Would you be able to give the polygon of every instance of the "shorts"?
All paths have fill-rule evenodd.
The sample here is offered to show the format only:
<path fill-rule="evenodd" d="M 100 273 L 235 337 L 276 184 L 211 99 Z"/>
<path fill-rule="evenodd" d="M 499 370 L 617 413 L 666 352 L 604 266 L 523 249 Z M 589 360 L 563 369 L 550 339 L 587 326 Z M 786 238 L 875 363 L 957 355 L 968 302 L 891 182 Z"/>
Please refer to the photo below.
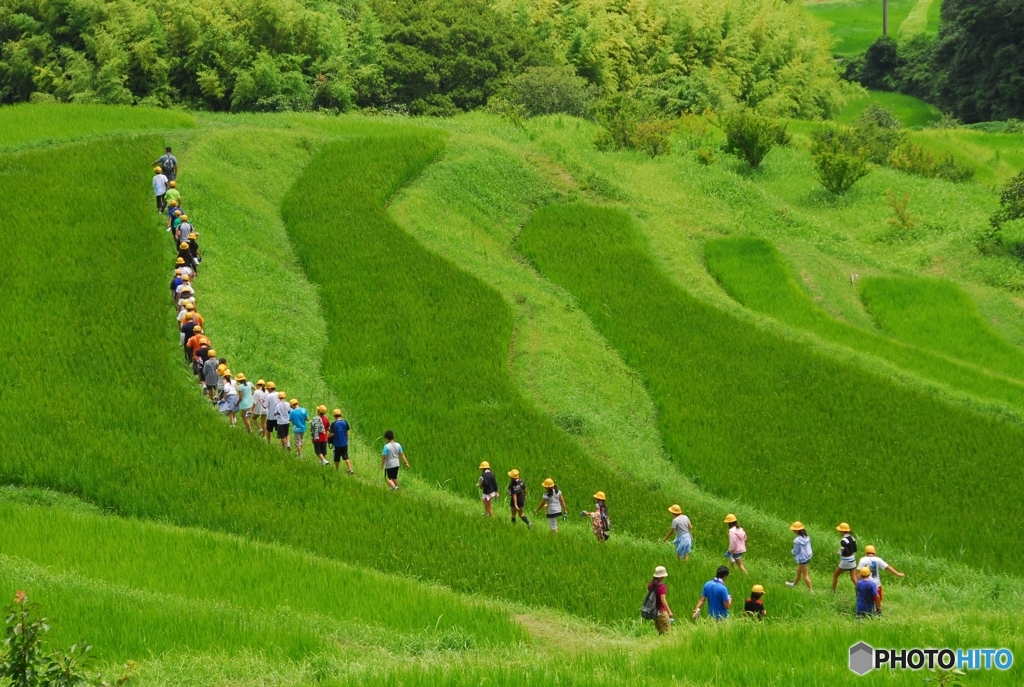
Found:
<path fill-rule="evenodd" d="M 326 451 L 327 442 L 325 441 L 321 442 L 315 441 L 313 443 L 314 451 L 315 455 L 322 456 L 326 456 L 327 449 Z"/>
<path fill-rule="evenodd" d="M 399 467 L 398 466 L 391 468 L 386 468 L 385 471 L 387 479 L 392 480 L 397 479 L 399 471 Z"/>
<path fill-rule="evenodd" d="M 343 446 L 334 446 L 334 462 L 339 463 L 343 460 L 349 460 L 348 445 Z M 395 474 L 397 477 L 397 472 Z M 397 471 L 397 468 L 394 469 Z"/>
<path fill-rule="evenodd" d="M 547 517 L 550 530 L 553 531 L 558 531 L 558 518 L 561 517 L 561 513 L 553 515 L 549 514 Z"/>
<path fill-rule="evenodd" d="M 677 536 L 674 541 L 674 544 L 677 555 L 677 557 L 681 558 L 687 555 L 691 552 L 693 540 L 691 534 L 683 534 Z"/>
<path fill-rule="evenodd" d="M 812 558 L 808 558 L 808 559 L 802 561 L 798 559 L 796 559 L 796 563 L 799 565 L 808 565 L 811 559 Z"/>
<path fill-rule="evenodd" d="M 294 431 L 292 434 L 293 438 L 295 439 L 297 443 L 302 443 L 304 440 L 305 431 Z"/>
<path fill-rule="evenodd" d="M 728 561 L 733 563 L 737 562 L 741 560 L 744 554 L 742 553 L 732 553 L 727 551 L 725 553 L 725 557 Z"/>
<path fill-rule="evenodd" d="M 277 423 L 276 426 L 277 438 L 282 439 L 286 439 L 289 434 L 290 423 Z"/>
<path fill-rule="evenodd" d="M 498 498 L 499 496 L 498 492 L 494 492 L 489 494 L 482 494 L 482 500 L 486 502 L 493 500 Z"/>
<path fill-rule="evenodd" d="M 266 425 L 266 429 L 268 434 L 274 432 L 277 425 L 276 420 L 271 419 L 267 418 Z"/>
<path fill-rule="evenodd" d="M 851 571 L 857 569 L 856 563 L 856 559 L 852 557 L 848 558 L 840 557 L 838 568 L 841 570 Z"/>

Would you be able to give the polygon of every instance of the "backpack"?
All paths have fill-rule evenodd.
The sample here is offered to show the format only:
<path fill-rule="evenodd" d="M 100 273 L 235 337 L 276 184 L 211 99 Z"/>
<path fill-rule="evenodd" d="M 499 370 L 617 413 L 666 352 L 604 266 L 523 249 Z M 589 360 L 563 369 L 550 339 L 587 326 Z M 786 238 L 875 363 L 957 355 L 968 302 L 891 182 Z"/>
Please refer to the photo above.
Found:
<path fill-rule="evenodd" d="M 659 613 L 656 586 L 652 586 L 649 590 L 640 609 L 640 614 L 642 618 L 649 620 L 654 620 Z"/>

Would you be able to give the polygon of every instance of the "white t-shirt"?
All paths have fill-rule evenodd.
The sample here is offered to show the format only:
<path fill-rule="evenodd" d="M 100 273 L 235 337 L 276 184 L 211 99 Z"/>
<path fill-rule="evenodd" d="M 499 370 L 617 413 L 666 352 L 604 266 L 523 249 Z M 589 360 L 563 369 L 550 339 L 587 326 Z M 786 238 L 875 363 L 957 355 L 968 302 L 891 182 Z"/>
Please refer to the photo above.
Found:
<path fill-rule="evenodd" d="M 288 402 L 284 400 L 278 399 L 277 405 L 275 406 L 276 418 L 275 418 L 279 425 L 290 423 L 290 414 L 291 408 Z"/>
<path fill-rule="evenodd" d="M 267 410 L 267 415 L 270 420 L 277 421 L 276 410 L 278 400 L 276 391 L 265 391 L 265 402 Z"/>
<path fill-rule="evenodd" d="M 684 514 L 680 514 L 674 518 L 671 524 L 672 529 L 674 530 L 677 537 L 686 534 L 690 534 L 691 522 L 689 518 Z"/>
<path fill-rule="evenodd" d="M 237 395 L 237 388 L 235 382 L 232 380 L 228 380 L 223 383 L 223 391 L 225 394 L 225 396 L 233 395 Z"/>
<path fill-rule="evenodd" d="M 889 567 L 885 561 L 877 556 L 863 556 L 857 564 L 858 569 L 864 567 L 868 567 L 871 572 L 870 578 L 880 585 L 880 573 Z"/>
<path fill-rule="evenodd" d="M 266 392 L 261 389 L 257 389 L 253 392 L 254 404 L 254 413 L 257 415 L 266 415 Z"/>
<path fill-rule="evenodd" d="M 403 451 L 402 447 L 397 441 L 390 441 L 383 447 L 382 454 L 385 458 L 384 468 L 396 468 L 400 466 L 400 456 Z"/>
<path fill-rule="evenodd" d="M 165 194 L 167 190 L 168 178 L 163 174 L 156 174 L 153 178 L 153 185 L 155 194 L 159 196 Z"/>

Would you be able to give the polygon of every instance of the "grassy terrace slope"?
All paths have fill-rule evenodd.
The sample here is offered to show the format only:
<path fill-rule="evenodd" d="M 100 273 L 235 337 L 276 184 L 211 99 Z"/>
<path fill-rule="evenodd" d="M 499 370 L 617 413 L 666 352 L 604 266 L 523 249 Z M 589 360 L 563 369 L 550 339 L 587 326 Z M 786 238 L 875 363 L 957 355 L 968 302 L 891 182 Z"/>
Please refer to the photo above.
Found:
<path fill-rule="evenodd" d="M 871 313 L 883 329 L 901 339 L 1024 381 L 1024 351 L 1001 338 L 980 315 L 976 306 L 967 295 L 954 284 L 946 281 L 889 277 L 875 277 L 861 280 L 860 293 Z"/>
<path fill-rule="evenodd" d="M 95 105 L 74 105 L 43 104 L 10 106 L 0 108 L 0 149 L 15 149 L 29 144 L 35 146 L 45 143 L 57 143 L 84 137 L 117 132 L 136 132 L 195 127 L 195 122 L 190 114 L 157 108 Z M 157 158 L 162 148 L 157 148 L 158 154 L 151 156 L 149 162 Z"/>
<path fill-rule="evenodd" d="M 671 455 L 705 487 L 794 519 L 827 523 L 849 517 L 852 497 L 860 524 L 907 549 L 966 553 L 973 562 L 1011 571 L 1020 557 L 1004 545 L 1000 523 L 1022 514 L 1019 498 L 999 485 L 1022 479 L 1024 469 L 1015 458 L 1024 444 L 1024 431 L 901 388 L 891 382 L 819 356 L 806 347 L 782 340 L 693 299 L 663 276 L 647 256 L 628 217 L 619 211 L 580 204 L 542 209 L 530 220 L 519 241 L 523 250 L 545 274 L 571 292 L 612 344 L 642 373 L 660 410 L 662 432 Z M 866 465 L 872 477 L 851 487 L 850 471 Z"/>
<path fill-rule="evenodd" d="M 999 341 L 974 311 L 972 319 L 962 315 L 959 322 L 948 322 L 942 307 L 946 302 L 936 303 L 926 311 L 911 309 L 898 321 L 914 331 L 900 337 L 911 346 L 837 320 L 816 305 L 800 287 L 774 247 L 762 239 L 743 237 L 729 237 L 706 242 L 705 253 L 709 270 L 732 297 L 747 307 L 783 321 L 792 326 L 812 331 L 828 340 L 878 356 L 904 369 L 970 394 L 1010 404 L 1024 411 L 1024 384 L 1013 380 L 1024 380 L 1020 368 L 1012 372 L 1005 366 L 1013 359 L 1014 347 L 1004 343 L 1002 348 L 995 347 L 993 340 Z M 915 293 L 892 286 L 884 292 L 886 281 L 882 280 L 881 284 L 870 292 L 888 300 L 881 304 L 882 310 L 896 320 L 900 293 L 913 300 Z M 973 325 L 975 346 L 960 346 L 955 357 L 973 364 L 965 365 L 917 346 L 951 355 L 958 342 L 954 331 L 966 322 Z M 905 320 L 918 312 L 921 318 L 916 329 Z M 946 336 L 930 345 L 924 341 L 941 332 Z M 986 357 L 969 355 L 978 352 L 979 346 L 985 346 Z M 968 307 L 965 303 L 957 302 L 961 313 Z M 922 290 L 918 288 L 917 297 L 924 297 Z M 945 292 L 947 302 L 953 297 Z"/>

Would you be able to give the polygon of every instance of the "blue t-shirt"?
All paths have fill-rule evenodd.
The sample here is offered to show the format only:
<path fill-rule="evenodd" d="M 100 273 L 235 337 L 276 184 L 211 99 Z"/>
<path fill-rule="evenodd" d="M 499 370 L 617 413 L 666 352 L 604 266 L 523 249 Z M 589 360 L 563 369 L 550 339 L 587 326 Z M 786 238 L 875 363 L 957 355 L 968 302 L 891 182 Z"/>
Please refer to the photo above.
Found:
<path fill-rule="evenodd" d="M 337 419 L 332 423 L 330 432 L 333 432 L 332 445 L 336 447 L 343 447 L 348 446 L 348 432 L 350 428 L 346 419 Z"/>
<path fill-rule="evenodd" d="M 856 609 L 857 613 L 872 613 L 876 611 L 874 599 L 877 594 L 877 587 L 875 582 L 868 577 L 857 582 L 856 589 L 856 594 L 857 598 Z"/>
<path fill-rule="evenodd" d="M 292 432 L 305 432 L 308 418 L 308 413 L 306 409 L 302 408 L 295 408 L 290 411 L 289 416 L 290 423 L 292 424 Z"/>
<path fill-rule="evenodd" d="M 714 579 L 704 584 L 702 594 L 707 600 L 707 608 L 710 617 L 718 619 L 724 619 L 728 617 L 728 609 L 725 604 L 730 598 L 727 588 L 721 581 Z"/>

